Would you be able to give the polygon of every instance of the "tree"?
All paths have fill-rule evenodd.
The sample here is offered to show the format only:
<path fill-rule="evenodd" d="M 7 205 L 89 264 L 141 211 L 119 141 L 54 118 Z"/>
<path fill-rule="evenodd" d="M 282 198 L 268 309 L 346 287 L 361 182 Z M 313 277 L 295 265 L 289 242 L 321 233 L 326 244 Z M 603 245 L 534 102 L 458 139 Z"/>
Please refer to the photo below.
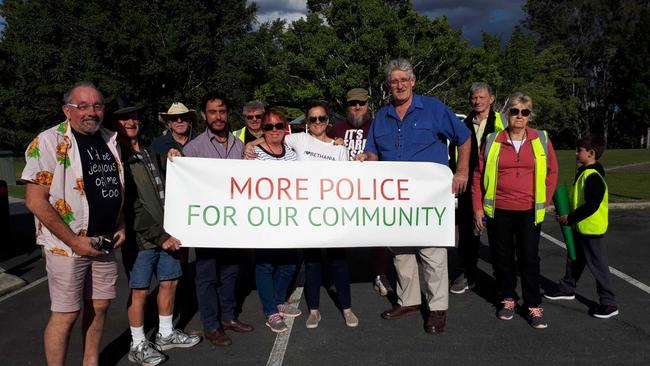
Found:
<path fill-rule="evenodd" d="M 537 47 L 543 49 L 555 45 L 563 45 L 569 56 L 566 66 L 573 72 L 576 82 L 572 88 L 572 98 L 579 100 L 581 127 L 582 131 L 610 132 L 619 108 L 616 103 L 616 78 L 614 72 L 620 60 L 616 56 L 620 48 L 630 46 L 629 39 L 638 23 L 642 7 L 648 8 L 648 1 L 634 0 L 613 1 L 601 0 L 571 0 L 558 2 L 553 0 L 528 0 L 525 9 L 529 15 L 523 24 L 539 36 Z"/>
<path fill-rule="evenodd" d="M 42 0 L 25 1 L 7 0 L 0 6 L 0 14 L 7 20 L 0 46 L 0 54 L 4 55 L 2 67 L 13 71 L 2 78 L 0 119 L 2 128 L 32 134 L 64 118 L 60 111 L 62 93 L 72 84 L 81 79 L 95 82 L 105 93 L 108 102 L 118 96 L 125 96 L 144 105 L 144 121 L 157 121 L 157 112 L 167 109 L 172 101 L 180 101 L 196 109 L 205 91 L 221 88 L 238 103 L 252 96 L 254 87 L 249 78 L 238 71 L 240 66 L 245 67 L 254 60 L 239 59 L 235 66 L 225 56 L 237 55 L 238 40 L 250 32 L 256 9 L 255 5 L 247 5 L 245 0 L 173 0 L 146 2 L 131 0 L 96 0 L 53 2 Z M 4 140 L 0 145 L 22 150 L 24 141 Z M 145 123 L 145 133 L 150 135 L 159 134 L 160 125 Z"/>
<path fill-rule="evenodd" d="M 363 87 L 369 90 L 373 104 L 378 107 L 388 102 L 389 91 L 385 84 L 384 68 L 388 61 L 399 56 L 412 60 L 417 78 L 416 90 L 421 93 L 434 95 L 453 106 L 465 108 L 466 91 L 459 92 L 463 74 L 469 69 L 465 55 L 467 44 L 460 40 L 460 31 L 452 29 L 445 18 L 430 19 L 413 11 L 409 2 L 369 0 L 360 1 L 342 0 L 328 1 L 308 1 L 308 14 L 306 18 L 293 22 L 280 38 L 284 56 L 283 61 L 269 70 L 269 81 L 258 88 L 258 94 L 268 101 L 291 101 L 296 105 L 304 105 L 308 99 L 322 99 L 331 101 L 335 109 L 343 110 L 345 92 L 352 87 Z"/>

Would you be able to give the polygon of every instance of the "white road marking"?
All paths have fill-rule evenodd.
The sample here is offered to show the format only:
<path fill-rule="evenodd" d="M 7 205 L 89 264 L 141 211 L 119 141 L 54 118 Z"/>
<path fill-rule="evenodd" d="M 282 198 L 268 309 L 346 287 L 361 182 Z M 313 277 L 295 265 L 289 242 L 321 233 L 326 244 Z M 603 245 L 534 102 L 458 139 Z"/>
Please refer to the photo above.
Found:
<path fill-rule="evenodd" d="M 0 302 L 2 302 L 16 295 L 34 287 L 42 283 L 43 282 L 47 281 L 47 276 L 45 276 L 21 288 L 2 297 L 0 297 Z"/>
<path fill-rule="evenodd" d="M 632 285 L 649 294 L 650 294 L 650 286 L 647 285 L 628 275 L 613 267 L 609 266 L 610 273 L 616 276 Z M 541 231 L 541 236 L 549 241 L 554 244 L 565 249 L 566 251 L 566 247 L 565 243 Z"/>
<path fill-rule="evenodd" d="M 285 317 L 285 322 L 288 328 L 286 332 L 277 334 L 274 344 L 266 364 L 268 366 L 282 366 L 284 358 L 295 318 Z M 298 306 L 303 292 L 303 287 L 297 287 L 289 298 L 289 303 Z"/>

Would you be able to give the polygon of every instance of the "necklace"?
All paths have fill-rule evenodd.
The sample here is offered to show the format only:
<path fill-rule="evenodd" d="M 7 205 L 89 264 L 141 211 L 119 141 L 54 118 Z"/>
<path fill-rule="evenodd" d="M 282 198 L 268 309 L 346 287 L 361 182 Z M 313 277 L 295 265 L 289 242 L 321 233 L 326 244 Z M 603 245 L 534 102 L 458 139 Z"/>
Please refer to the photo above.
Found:
<path fill-rule="evenodd" d="M 265 145 L 266 144 L 268 148 L 270 153 L 273 155 L 280 155 L 282 154 L 282 150 L 283 148 L 281 144 L 280 146 L 280 152 L 278 153 L 275 152 L 269 143 L 265 141 Z"/>

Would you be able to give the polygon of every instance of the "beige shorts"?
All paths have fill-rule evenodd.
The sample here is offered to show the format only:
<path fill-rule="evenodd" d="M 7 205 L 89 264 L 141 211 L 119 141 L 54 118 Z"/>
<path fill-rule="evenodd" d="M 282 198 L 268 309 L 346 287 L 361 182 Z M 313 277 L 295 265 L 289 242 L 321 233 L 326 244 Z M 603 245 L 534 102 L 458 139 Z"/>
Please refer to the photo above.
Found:
<path fill-rule="evenodd" d="M 45 250 L 46 265 L 51 303 L 51 312 L 75 312 L 81 310 L 83 299 L 112 299 L 116 297 L 117 269 L 114 253 L 100 256 L 95 258 L 85 257 L 71 257 L 57 255 Z"/>

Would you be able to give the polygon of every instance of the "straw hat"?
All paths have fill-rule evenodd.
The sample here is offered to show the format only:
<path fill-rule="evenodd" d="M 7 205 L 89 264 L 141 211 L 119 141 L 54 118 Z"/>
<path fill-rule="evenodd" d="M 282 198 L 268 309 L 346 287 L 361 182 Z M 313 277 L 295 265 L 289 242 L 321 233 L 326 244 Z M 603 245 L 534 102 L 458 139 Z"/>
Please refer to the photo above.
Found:
<path fill-rule="evenodd" d="M 167 112 L 159 112 L 159 119 L 162 123 L 166 123 L 170 117 L 176 117 L 184 115 L 187 115 L 191 123 L 195 123 L 197 120 L 197 115 L 196 111 L 192 109 L 188 109 L 183 103 L 178 102 L 174 102 L 170 107 Z"/>

